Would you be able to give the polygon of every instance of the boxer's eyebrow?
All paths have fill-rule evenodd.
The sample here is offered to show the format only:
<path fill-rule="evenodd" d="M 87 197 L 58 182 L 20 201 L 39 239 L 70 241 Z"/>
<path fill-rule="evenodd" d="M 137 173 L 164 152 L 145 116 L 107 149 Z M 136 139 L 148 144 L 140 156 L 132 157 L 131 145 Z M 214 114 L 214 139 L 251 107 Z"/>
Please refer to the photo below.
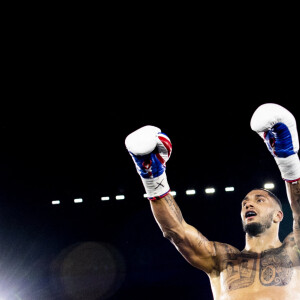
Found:
<path fill-rule="evenodd" d="M 255 196 L 256 200 L 258 198 L 264 197 L 262 198 L 266 199 L 268 198 L 264 195 L 260 194 L 256 194 Z M 249 197 L 247 196 L 241 201 L 242 205 L 244 202 L 249 200 Z"/>
<path fill-rule="evenodd" d="M 262 197 L 267 198 L 267 196 L 260 194 L 255 194 L 256 199 L 257 198 Z M 249 200 L 249 197 L 247 196 L 241 201 L 248 200 Z"/>
<path fill-rule="evenodd" d="M 256 194 L 255 197 L 258 198 L 263 197 L 264 198 L 268 198 L 264 195 L 260 194 Z"/>

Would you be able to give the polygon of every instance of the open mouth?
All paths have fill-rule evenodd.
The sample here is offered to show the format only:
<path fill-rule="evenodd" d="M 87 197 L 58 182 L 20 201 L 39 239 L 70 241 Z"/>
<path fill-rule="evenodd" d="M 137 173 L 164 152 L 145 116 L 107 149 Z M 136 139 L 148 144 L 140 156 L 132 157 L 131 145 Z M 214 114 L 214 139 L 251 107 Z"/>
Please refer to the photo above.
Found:
<path fill-rule="evenodd" d="M 247 211 L 245 215 L 245 218 L 248 219 L 249 219 L 257 215 L 258 214 L 254 211 Z"/>

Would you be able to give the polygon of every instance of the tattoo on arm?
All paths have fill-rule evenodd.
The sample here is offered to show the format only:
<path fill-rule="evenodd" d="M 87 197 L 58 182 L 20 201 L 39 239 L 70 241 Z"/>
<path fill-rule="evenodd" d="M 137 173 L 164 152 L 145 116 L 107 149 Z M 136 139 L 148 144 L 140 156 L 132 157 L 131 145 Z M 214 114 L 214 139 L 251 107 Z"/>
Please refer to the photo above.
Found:
<path fill-rule="evenodd" d="M 298 182 L 298 183 L 294 185 L 294 193 L 297 197 L 296 202 L 297 200 L 298 205 L 300 205 L 300 182 Z"/>
<path fill-rule="evenodd" d="M 196 244 L 199 248 L 204 245 L 204 246 L 206 250 L 210 255 L 215 256 L 216 254 L 216 247 L 215 242 L 211 243 L 210 244 L 209 240 L 205 237 L 197 230 L 197 235 Z"/>
<path fill-rule="evenodd" d="M 294 225 L 294 230 L 300 230 L 300 180 L 299 180 L 295 183 L 286 183 L 288 194 L 289 201 L 291 205 L 292 213 L 293 211 Z"/>
<path fill-rule="evenodd" d="M 298 183 L 292 186 L 294 186 L 295 193 L 298 195 L 300 195 L 300 184 Z"/>
<path fill-rule="evenodd" d="M 290 184 L 289 187 L 289 192 L 290 196 L 297 205 L 300 206 L 300 180 L 295 184 Z"/>
<path fill-rule="evenodd" d="M 292 248 L 296 253 L 299 259 L 300 259 L 300 251 L 296 243 L 295 239 L 293 235 L 291 235 L 288 240 L 292 245 Z"/>
<path fill-rule="evenodd" d="M 200 246 L 205 242 L 205 238 L 201 235 L 199 231 L 197 231 L 197 238 L 196 243 L 198 247 L 202 247 Z"/>
<path fill-rule="evenodd" d="M 180 223 L 182 223 L 183 219 L 182 214 L 177 204 L 172 196 L 168 194 L 164 198 L 166 201 L 168 205 L 174 214 L 177 218 Z"/>

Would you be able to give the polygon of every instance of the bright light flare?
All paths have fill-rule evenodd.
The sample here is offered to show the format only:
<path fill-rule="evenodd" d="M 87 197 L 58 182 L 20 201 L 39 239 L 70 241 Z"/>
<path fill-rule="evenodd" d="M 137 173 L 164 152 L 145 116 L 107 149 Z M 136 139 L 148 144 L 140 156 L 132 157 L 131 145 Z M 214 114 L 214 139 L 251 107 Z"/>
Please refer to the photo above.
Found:
<path fill-rule="evenodd" d="M 186 195 L 195 195 L 196 193 L 197 192 L 193 189 L 189 189 L 191 190 L 186 190 Z"/>
<path fill-rule="evenodd" d="M 215 188 L 206 188 L 205 191 L 206 194 L 211 194 L 215 193 Z"/>
<path fill-rule="evenodd" d="M 81 198 L 75 198 L 74 201 L 74 203 L 82 203 L 83 201 L 83 199 Z"/>
<path fill-rule="evenodd" d="M 265 183 L 264 186 L 265 189 L 274 189 L 275 187 L 276 186 L 272 183 Z"/>
<path fill-rule="evenodd" d="M 52 203 L 52 205 L 59 205 L 60 204 L 60 200 L 53 200 Z M 0 299 L 1 300 L 1 297 Z"/>

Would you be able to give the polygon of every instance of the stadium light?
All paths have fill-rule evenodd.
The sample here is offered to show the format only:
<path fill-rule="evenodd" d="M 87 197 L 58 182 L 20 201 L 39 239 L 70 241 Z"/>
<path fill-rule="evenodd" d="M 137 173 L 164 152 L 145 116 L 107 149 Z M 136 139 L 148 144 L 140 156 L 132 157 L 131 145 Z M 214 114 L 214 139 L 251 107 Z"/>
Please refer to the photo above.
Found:
<path fill-rule="evenodd" d="M 206 188 L 205 191 L 206 194 L 211 194 L 215 193 L 215 188 Z"/>
<path fill-rule="evenodd" d="M 176 191 L 172 191 L 169 193 L 173 196 L 176 196 Z"/>
<path fill-rule="evenodd" d="M 264 186 L 265 189 L 274 189 L 275 185 L 272 183 L 265 183 Z"/>
<path fill-rule="evenodd" d="M 124 200 L 125 198 L 125 196 L 123 195 L 118 195 L 114 198 L 117 200 Z"/>
<path fill-rule="evenodd" d="M 110 197 L 108 196 L 103 196 L 102 198 L 101 196 L 101 201 L 106 201 L 110 200 Z"/>
<path fill-rule="evenodd" d="M 83 201 L 83 199 L 81 198 L 75 198 L 74 201 L 74 203 L 82 203 Z"/>
<path fill-rule="evenodd" d="M 53 200 L 52 203 L 52 205 L 59 205 L 60 204 L 60 200 Z M 1 300 L 1 299 L 0 298 L 0 300 Z"/>
<path fill-rule="evenodd" d="M 234 187 L 225 187 L 225 191 L 227 192 L 234 191 Z"/>
<path fill-rule="evenodd" d="M 197 192 L 193 189 L 189 189 L 191 190 L 186 190 L 186 195 L 193 195 Z"/>

